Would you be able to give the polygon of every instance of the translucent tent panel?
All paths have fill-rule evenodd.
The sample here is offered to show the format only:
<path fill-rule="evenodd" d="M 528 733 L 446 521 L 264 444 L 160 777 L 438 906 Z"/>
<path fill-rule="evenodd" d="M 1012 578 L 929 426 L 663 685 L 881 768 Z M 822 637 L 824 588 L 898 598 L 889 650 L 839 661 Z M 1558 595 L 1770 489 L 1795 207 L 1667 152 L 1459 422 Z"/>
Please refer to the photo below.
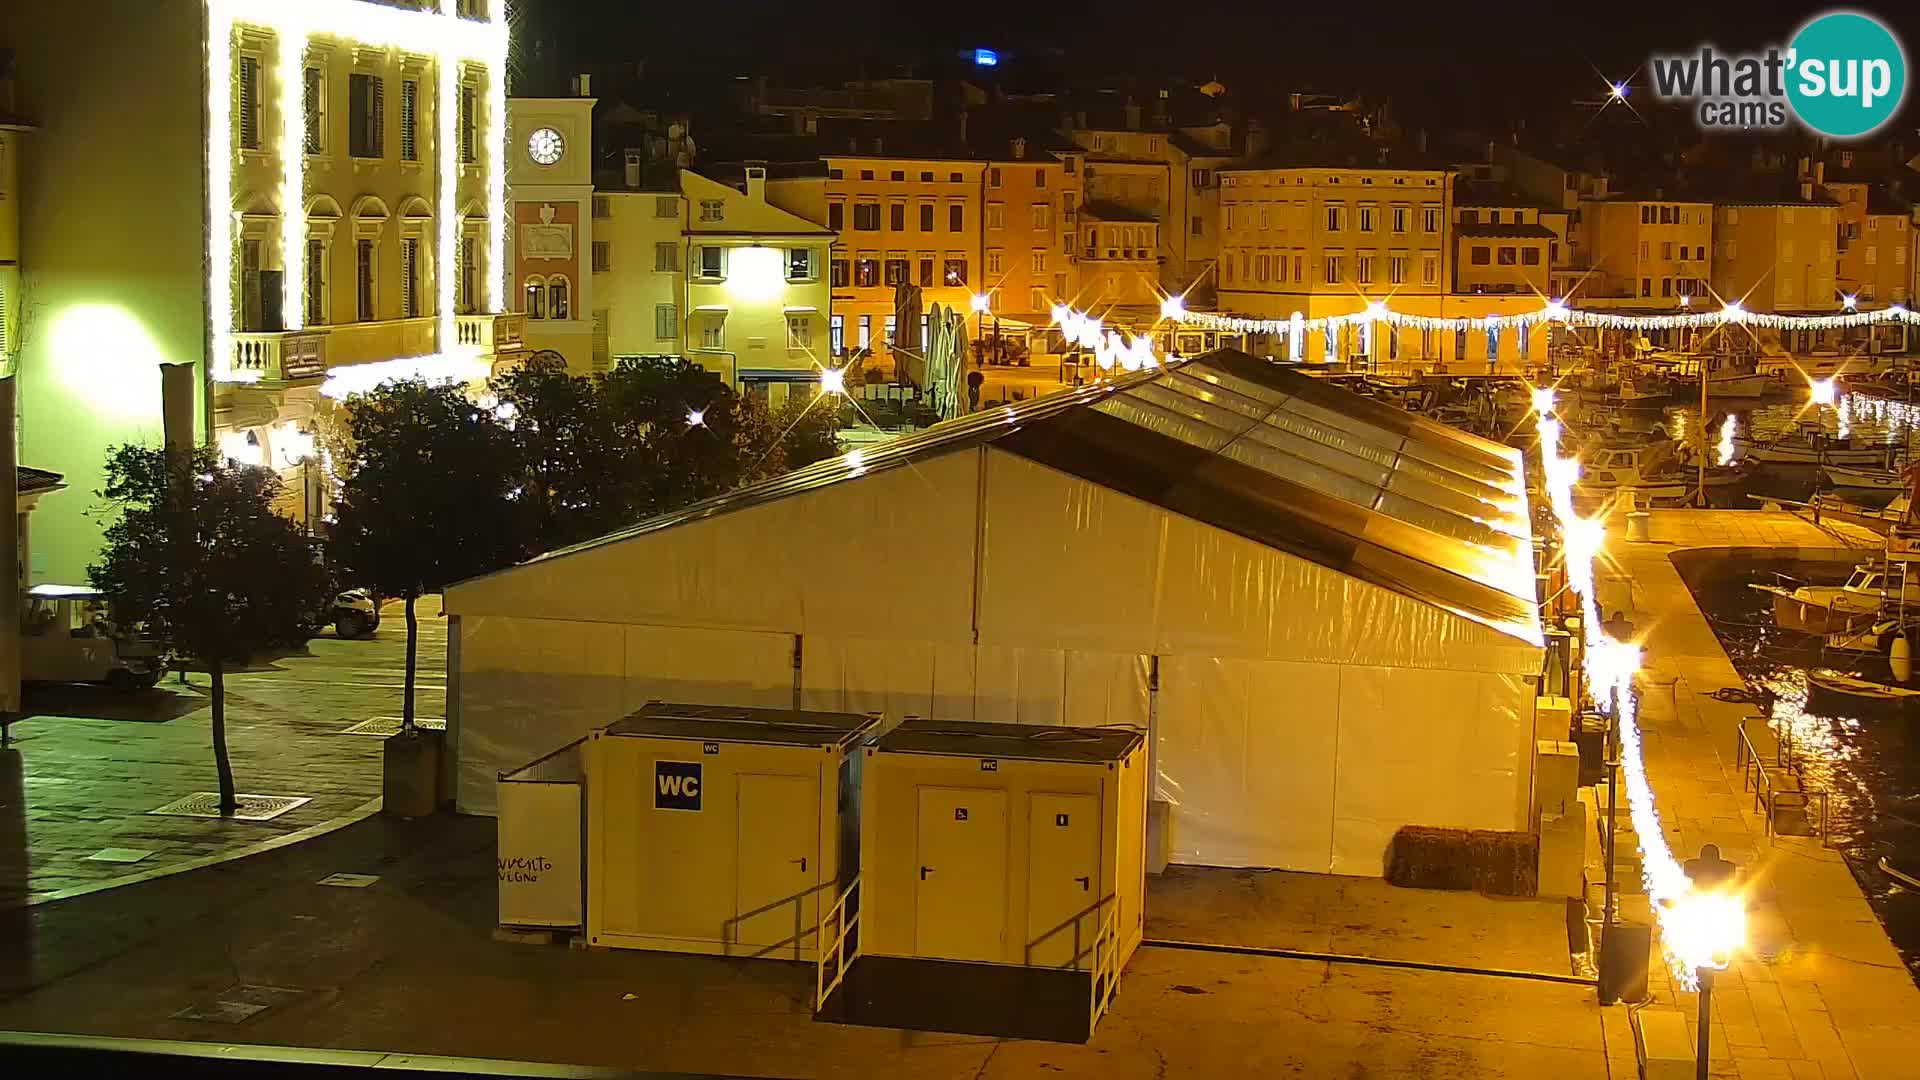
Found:
<path fill-rule="evenodd" d="M 1276 422 L 1298 426 L 1304 434 L 1333 433 L 1355 448 L 1366 447 L 1389 456 L 1400 469 L 1418 469 L 1429 478 L 1444 482 L 1450 477 L 1508 491 L 1520 468 L 1520 455 L 1516 450 L 1412 417 L 1403 411 L 1329 386 L 1325 381 L 1270 365 L 1238 363 L 1228 356 L 1207 357 L 1179 369 L 1183 387 L 1194 381 L 1212 383 L 1259 402 L 1275 412 Z"/>
<path fill-rule="evenodd" d="M 1184 656 L 1162 659 L 1156 733 L 1156 797 L 1170 803 L 1172 860 L 1187 864 L 1264 867 L 1373 876 L 1382 874 L 1393 833 L 1408 823 L 1467 828 L 1512 829 L 1524 827 L 1530 776 L 1520 752 L 1532 733 L 1532 688 L 1521 676 L 1328 664 L 1259 662 Z"/>
<path fill-rule="evenodd" d="M 497 772 L 522 765 L 628 714 L 654 699 L 763 707 L 791 707 L 793 636 L 788 634 L 622 625 L 612 623 L 470 615 L 458 619 L 458 673 L 452 685 L 455 746 L 457 750 L 456 805 L 463 812 L 492 813 Z"/>
<path fill-rule="evenodd" d="M 1232 414 L 1198 402 L 1185 403 L 1176 395 L 1164 395 L 1175 400 L 1164 405 L 1153 393 L 1137 391 L 1107 401 L 1095 408 L 1143 427 L 1217 453 L 1363 507 L 1385 513 L 1440 534 L 1470 543 L 1509 545 L 1513 538 L 1472 517 L 1397 493 L 1388 487 L 1393 478 L 1390 471 L 1371 480 L 1342 470 L 1353 458 L 1327 445 L 1300 438 L 1258 421 L 1233 421 Z M 1496 512 L 1491 504 L 1474 507 L 1489 516 Z"/>
<path fill-rule="evenodd" d="M 1534 673 L 1540 668 L 1540 647 L 1429 600 L 1423 601 L 1015 455 L 988 449 L 985 541 L 979 577 L 981 645 L 1139 654 L 1185 653 L 1348 663 L 1377 663 Z M 1367 555 L 1387 574 L 1437 598 L 1459 592 L 1459 579 L 1448 572 L 1379 553 Z"/>
<path fill-rule="evenodd" d="M 1284 452 L 1338 470 L 1370 485 L 1481 522 L 1504 513 L 1513 499 L 1505 488 L 1434 466 L 1372 442 L 1356 439 L 1342 429 L 1278 410 L 1278 397 L 1256 399 L 1243 394 L 1224 381 L 1215 384 L 1178 370 L 1162 381 L 1133 388 L 1117 400 L 1148 400 L 1173 408 L 1172 401 L 1190 403 L 1216 427 L 1242 433 Z M 1228 418 L 1237 415 L 1241 423 Z"/>

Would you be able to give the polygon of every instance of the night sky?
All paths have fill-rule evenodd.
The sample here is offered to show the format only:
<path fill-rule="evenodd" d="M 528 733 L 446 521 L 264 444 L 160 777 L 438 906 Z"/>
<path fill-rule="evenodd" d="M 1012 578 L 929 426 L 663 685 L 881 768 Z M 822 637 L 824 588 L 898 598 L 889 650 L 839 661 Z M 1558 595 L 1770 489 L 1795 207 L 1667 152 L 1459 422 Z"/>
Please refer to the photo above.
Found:
<path fill-rule="evenodd" d="M 800 83 L 901 74 L 932 75 L 958 62 L 958 50 L 984 44 L 1009 54 L 1001 75 L 1013 89 L 1032 89 L 1109 73 L 1218 78 L 1234 89 L 1372 91 L 1389 95 L 1403 119 L 1422 124 L 1505 123 L 1572 98 L 1604 93 L 1603 77 L 1632 77 L 1651 53 L 1689 51 L 1708 41 L 1728 50 L 1785 42 L 1806 18 L 1844 5 L 1626 0 L 1405 4 L 1388 3 L 1184 0 L 1163 4 L 1108 0 L 1066 4 L 1035 0 L 976 0 L 961 5 L 872 0 L 825 3 L 721 0 L 676 5 L 653 0 L 519 0 L 530 24 L 541 26 L 559 67 L 642 60 L 661 75 L 762 73 Z M 1911 55 L 1920 49 L 1920 4 L 1881 2 L 1850 6 L 1879 16 L 1901 35 Z M 1910 92 L 1902 126 L 1909 139 L 1920 116 Z"/>

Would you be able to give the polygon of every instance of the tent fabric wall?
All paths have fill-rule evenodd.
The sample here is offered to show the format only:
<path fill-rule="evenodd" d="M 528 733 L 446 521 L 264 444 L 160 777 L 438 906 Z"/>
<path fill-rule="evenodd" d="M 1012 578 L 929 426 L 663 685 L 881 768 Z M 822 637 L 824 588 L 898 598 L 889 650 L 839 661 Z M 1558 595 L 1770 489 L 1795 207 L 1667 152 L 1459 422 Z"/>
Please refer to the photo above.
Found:
<path fill-rule="evenodd" d="M 796 644 L 802 708 L 1046 725 L 1156 725 L 1157 793 L 1174 804 L 1175 861 L 1377 875 L 1392 831 L 1408 823 L 1514 829 L 1525 819 L 1537 646 L 1455 613 L 988 444 L 965 446 L 899 466 L 539 560 L 450 589 L 446 607 L 460 618 L 454 733 L 460 810 L 491 812 L 496 771 L 523 763 L 657 699 L 778 707 L 794 704 Z M 1148 687 L 1158 656 L 1158 699 Z"/>
<path fill-rule="evenodd" d="M 699 701 L 735 705 L 785 708 L 792 706 L 792 635 L 470 615 L 459 619 L 460 669 L 455 702 L 456 806 L 461 812 L 492 813 L 497 773 L 533 760 L 655 700 Z"/>
<path fill-rule="evenodd" d="M 940 457 L 828 485 L 794 497 L 762 503 L 611 543 L 558 554 L 458 584 L 446 593 L 447 611 L 459 615 L 528 615 L 562 620 L 872 637 L 876 627 L 887 627 L 885 636 L 903 640 L 971 641 L 979 451 L 958 450 Z"/>
<path fill-rule="evenodd" d="M 1504 829 L 1524 827 L 1531 766 L 1520 753 L 1532 730 L 1532 686 L 1524 676 L 1318 663 L 1260 662 L 1188 656 L 1162 658 L 1157 709 L 1157 797 L 1172 804 L 1172 861 L 1189 864 L 1263 867 L 1372 876 L 1382 873 L 1391 835 L 1405 824 Z"/>
<path fill-rule="evenodd" d="M 1193 655 L 1536 674 L 1541 648 L 1447 611 L 997 449 L 988 450 L 979 640 L 984 644 L 1093 648 L 1142 654 Z"/>

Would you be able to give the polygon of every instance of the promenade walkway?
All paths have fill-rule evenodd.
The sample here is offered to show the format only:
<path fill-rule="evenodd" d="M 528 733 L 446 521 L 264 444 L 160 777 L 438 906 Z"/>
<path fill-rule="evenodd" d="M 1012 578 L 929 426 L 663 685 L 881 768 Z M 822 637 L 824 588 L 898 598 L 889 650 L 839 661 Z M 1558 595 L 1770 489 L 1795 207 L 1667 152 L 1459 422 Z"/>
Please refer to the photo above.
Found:
<path fill-rule="evenodd" d="M 1819 528 L 1783 512 L 1655 510 L 1648 542 L 1632 543 L 1613 535 L 1608 542 L 1609 565 L 1598 571 L 1600 600 L 1605 611 L 1626 610 L 1642 637 L 1646 658 L 1640 685 L 1647 768 L 1669 843 L 1679 857 L 1691 857 L 1706 843 L 1717 843 L 1750 882 L 1750 950 L 1717 980 L 1712 1002 L 1715 1077 L 1883 1080 L 1920 1076 L 1920 992 L 1839 853 L 1813 838 L 1767 837 L 1766 823 L 1743 791 L 1735 761 L 1736 725 L 1754 709 L 1710 697 L 1717 688 L 1744 686 L 1671 559 L 1678 551 L 1707 550 L 1851 562 L 1869 557 L 1879 539 L 1852 527 Z M 1604 1013 L 1612 1076 L 1632 1076 L 1632 1045 L 1625 1009 L 1607 1009 Z M 1656 1006 L 1682 1010 L 1692 1031 L 1698 1001 L 1659 972 L 1653 976 Z"/>

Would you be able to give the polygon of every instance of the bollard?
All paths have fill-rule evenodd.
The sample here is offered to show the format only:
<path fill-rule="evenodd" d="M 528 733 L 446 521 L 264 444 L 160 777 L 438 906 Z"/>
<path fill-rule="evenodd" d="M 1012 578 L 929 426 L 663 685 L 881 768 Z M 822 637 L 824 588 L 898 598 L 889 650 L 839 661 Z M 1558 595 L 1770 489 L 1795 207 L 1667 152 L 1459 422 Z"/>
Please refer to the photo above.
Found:
<path fill-rule="evenodd" d="M 1645 511 L 1635 511 L 1627 514 L 1627 540 L 1634 542 L 1646 542 L 1650 540 L 1650 514 Z"/>

